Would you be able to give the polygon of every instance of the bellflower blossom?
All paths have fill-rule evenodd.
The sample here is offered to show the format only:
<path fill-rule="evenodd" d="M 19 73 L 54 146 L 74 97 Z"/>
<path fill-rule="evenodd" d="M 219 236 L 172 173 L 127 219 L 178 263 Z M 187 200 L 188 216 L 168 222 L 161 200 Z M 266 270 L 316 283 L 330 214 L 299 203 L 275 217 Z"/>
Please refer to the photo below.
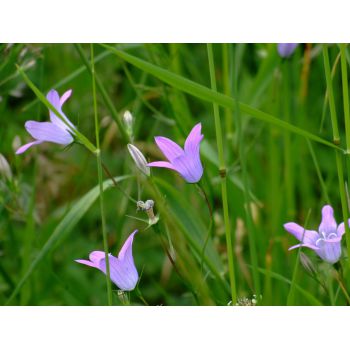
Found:
<path fill-rule="evenodd" d="M 342 237 L 345 232 L 344 222 L 337 226 L 333 213 L 333 208 L 329 205 L 325 205 L 322 209 L 322 220 L 319 227 L 318 232 L 313 230 L 307 230 L 295 223 L 287 223 L 283 226 L 287 231 L 296 237 L 301 243 L 289 248 L 289 250 L 299 247 L 306 247 L 315 251 L 323 260 L 332 264 L 336 263 L 340 259 L 341 253 L 341 241 Z"/>
<path fill-rule="evenodd" d="M 134 235 L 138 232 L 136 230 L 132 233 L 131 233 L 125 242 L 118 255 L 118 257 L 109 254 L 110 276 L 113 283 L 117 285 L 118 288 L 124 291 L 130 291 L 134 289 L 138 281 L 139 276 L 137 270 L 135 266 L 133 257 L 132 252 L 132 246 Z M 99 269 L 101 271 L 106 274 L 105 251 L 92 251 L 89 256 L 89 260 L 75 260 L 76 262 Z"/>
<path fill-rule="evenodd" d="M 283 58 L 287 58 L 292 55 L 298 45 L 297 43 L 279 43 L 277 47 L 279 55 Z"/>
<path fill-rule="evenodd" d="M 68 145 L 74 141 L 72 133 L 75 127 L 69 120 L 62 111 L 62 106 L 71 95 L 72 90 L 68 90 L 60 97 L 57 91 L 52 89 L 47 95 L 47 100 L 52 104 L 65 120 L 72 129 L 69 128 L 54 112 L 50 110 L 50 122 L 46 122 L 28 121 L 25 123 L 25 127 L 28 132 L 35 140 L 20 147 L 16 152 L 16 154 L 21 154 L 32 146 L 46 142 L 51 142 L 64 145 Z"/>
<path fill-rule="evenodd" d="M 183 149 L 177 144 L 168 138 L 160 136 L 155 137 L 155 141 L 157 145 L 167 159 L 169 161 L 160 161 L 148 163 L 148 167 L 161 167 L 168 168 L 177 172 L 189 183 L 197 183 L 201 178 L 203 174 L 203 167 L 200 158 L 200 143 L 204 137 L 201 133 L 201 123 L 194 126 L 187 138 Z"/>

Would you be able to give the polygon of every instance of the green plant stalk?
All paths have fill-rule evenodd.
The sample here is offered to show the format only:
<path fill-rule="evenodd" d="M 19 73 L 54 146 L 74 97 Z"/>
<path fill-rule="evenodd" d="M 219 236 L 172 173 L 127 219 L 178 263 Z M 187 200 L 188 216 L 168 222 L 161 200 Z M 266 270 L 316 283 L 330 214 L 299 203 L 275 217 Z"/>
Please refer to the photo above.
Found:
<path fill-rule="evenodd" d="M 294 195 L 295 191 L 294 187 L 293 170 L 293 153 L 291 150 L 291 134 L 285 131 L 284 134 L 284 173 L 286 189 L 287 212 L 289 217 L 293 217 L 295 212 L 295 204 Z M 291 98 L 290 87 L 290 80 L 289 71 L 291 68 L 289 64 L 289 60 L 282 63 L 283 78 L 282 76 L 283 92 L 283 113 L 287 122 L 290 122 L 290 111 L 291 107 L 290 102 Z"/>
<path fill-rule="evenodd" d="M 350 153 L 350 118 L 349 103 L 348 80 L 347 66 L 346 53 L 346 44 L 340 44 L 341 62 L 342 83 L 343 93 L 344 120 L 345 122 L 346 144 L 346 153 L 347 175 L 348 184 L 349 184 L 350 174 L 350 161 L 349 157 Z"/>
<path fill-rule="evenodd" d="M 112 307 L 112 289 L 110 276 L 109 253 L 106 226 L 103 196 L 104 191 L 103 190 L 102 167 L 99 134 L 99 125 L 97 111 L 96 88 L 95 76 L 94 55 L 93 44 L 91 44 L 91 72 L 92 80 L 93 102 L 95 125 L 96 142 L 97 150 L 96 154 L 97 160 L 97 165 L 98 177 L 100 193 L 99 197 L 100 199 L 100 209 L 102 225 L 103 244 L 105 253 L 106 271 L 107 295 L 108 301 L 108 305 Z"/>
<path fill-rule="evenodd" d="M 125 61 L 154 76 L 173 87 L 206 101 L 217 104 L 224 107 L 232 109 L 232 110 L 236 108 L 236 102 L 234 98 L 230 97 L 197 83 L 143 60 L 137 57 L 105 44 L 99 44 L 106 48 Z M 241 112 L 260 120 L 305 137 L 329 147 L 343 151 L 340 147 L 320 137 L 264 112 L 238 101 L 238 105 Z"/>
<path fill-rule="evenodd" d="M 343 219 L 345 225 L 346 241 L 348 256 L 348 263 L 350 269 L 350 232 L 348 224 L 348 208 L 346 194 L 344 179 L 344 172 L 342 160 L 342 155 L 336 151 L 336 163 L 338 176 L 339 188 L 342 209 Z M 337 118 L 334 99 L 332 83 L 330 68 L 328 52 L 327 45 L 323 43 L 323 53 L 327 87 L 329 98 L 329 104 L 333 130 L 333 134 L 334 144 L 338 145 L 340 144 L 340 140 L 338 128 Z"/>
<path fill-rule="evenodd" d="M 115 121 L 116 122 L 122 137 L 124 143 L 127 144 L 129 141 L 129 136 L 125 129 L 125 128 L 118 115 L 118 113 L 115 108 L 104 87 L 101 81 L 98 76 L 94 72 L 96 84 L 99 91 L 100 92 L 104 102 L 111 113 Z M 91 76 L 93 74 L 92 69 L 88 61 L 80 44 L 74 44 L 76 49 L 78 52 L 83 62 L 87 68 L 88 72 L 89 72 Z"/>
<path fill-rule="evenodd" d="M 247 223 L 250 255 L 253 271 L 253 279 L 254 283 L 255 293 L 258 297 L 259 302 L 260 300 L 260 292 L 261 290 L 260 285 L 260 281 L 258 267 L 258 257 L 256 247 L 257 246 L 256 239 L 256 231 L 254 225 L 251 211 L 249 195 L 248 172 L 247 167 L 246 156 L 244 152 L 244 148 L 243 131 L 242 122 L 240 112 L 238 105 L 238 80 L 237 57 L 237 52 L 236 50 L 235 60 L 234 87 L 233 92 L 236 99 L 236 113 L 237 117 L 236 119 L 238 138 L 239 157 L 242 168 L 242 173 L 244 188 L 243 194 L 244 194 L 245 211 Z"/>
<path fill-rule="evenodd" d="M 17 66 L 17 68 L 20 74 L 31 89 L 37 97 L 46 107 L 54 112 L 56 116 L 58 116 L 71 131 L 72 135 L 76 136 L 77 139 L 90 151 L 94 153 L 96 152 L 96 147 L 81 133 L 76 129 L 74 129 L 69 125 L 65 119 L 57 110 L 46 98 L 41 92 L 29 78 L 21 67 Z"/>
<path fill-rule="evenodd" d="M 222 46 L 222 54 L 223 86 L 223 90 L 225 95 L 230 96 L 232 95 L 231 87 L 230 72 L 229 48 L 227 43 L 223 43 Z M 226 127 L 227 138 L 232 139 L 233 137 L 233 123 L 232 112 L 229 108 L 225 108 L 225 129 Z"/>
<path fill-rule="evenodd" d="M 231 292 L 232 304 L 235 305 L 237 301 L 236 286 L 235 274 L 234 259 L 232 242 L 231 233 L 231 228 L 230 224 L 228 202 L 227 191 L 227 187 L 226 168 L 223 147 L 223 141 L 222 134 L 220 117 L 218 104 L 213 103 L 214 116 L 219 163 L 219 171 L 221 182 L 222 203 L 223 207 L 226 241 L 227 250 L 229 267 L 229 272 Z M 211 86 L 212 90 L 217 91 L 216 85 L 215 70 L 213 53 L 212 44 L 208 43 L 207 46 L 208 55 Z"/>

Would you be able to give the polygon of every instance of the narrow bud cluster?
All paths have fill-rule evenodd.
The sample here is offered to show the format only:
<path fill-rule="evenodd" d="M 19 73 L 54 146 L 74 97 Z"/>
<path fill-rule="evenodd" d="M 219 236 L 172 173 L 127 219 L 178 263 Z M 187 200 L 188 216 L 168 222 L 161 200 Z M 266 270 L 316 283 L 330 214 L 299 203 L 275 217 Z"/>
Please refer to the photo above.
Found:
<path fill-rule="evenodd" d="M 131 144 L 128 144 L 127 146 L 130 154 L 135 163 L 137 167 L 144 175 L 149 176 L 150 176 L 150 170 L 148 166 L 147 167 L 147 162 L 144 156 L 140 150 L 135 146 Z"/>

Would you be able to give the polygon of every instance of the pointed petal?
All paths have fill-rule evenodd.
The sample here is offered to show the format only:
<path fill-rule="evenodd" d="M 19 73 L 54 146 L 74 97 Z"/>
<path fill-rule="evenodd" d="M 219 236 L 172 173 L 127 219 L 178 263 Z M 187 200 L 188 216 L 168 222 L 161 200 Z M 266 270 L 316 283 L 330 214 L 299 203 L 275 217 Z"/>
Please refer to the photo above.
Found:
<path fill-rule="evenodd" d="M 315 231 L 311 230 L 306 230 L 301 226 L 295 223 L 292 222 L 284 224 L 284 229 L 293 235 L 301 242 L 307 244 L 315 245 L 316 240 L 319 238 L 319 234 Z"/>
<path fill-rule="evenodd" d="M 159 167 L 168 168 L 174 170 L 176 170 L 174 166 L 171 163 L 163 161 L 155 161 L 157 162 L 152 162 L 147 164 L 148 167 Z"/>
<path fill-rule="evenodd" d="M 60 99 L 59 95 L 57 91 L 53 89 L 51 89 L 48 93 L 46 97 L 49 102 L 59 111 L 61 110 L 61 106 Z"/>
<path fill-rule="evenodd" d="M 86 265 L 91 267 L 98 268 L 100 268 L 97 265 L 90 261 L 88 260 L 79 259 L 75 260 L 75 262 Z"/>
<path fill-rule="evenodd" d="M 39 141 L 47 141 L 65 145 L 72 143 L 74 139 L 68 131 L 62 129 L 53 123 L 49 122 L 45 122 L 27 121 L 25 124 L 25 129 L 29 132 L 31 136 Z"/>
<path fill-rule="evenodd" d="M 63 112 L 61 107 L 65 101 L 69 98 L 71 91 L 71 90 L 67 91 L 62 97 L 63 102 L 61 104 L 61 101 L 59 95 L 56 90 L 52 89 L 47 95 L 47 99 L 55 108 L 66 121 L 73 129 L 75 129 L 74 125 L 68 119 Z M 49 111 L 50 115 L 50 118 L 51 122 L 62 129 L 66 130 L 70 130 L 68 126 L 50 109 Z"/>
<path fill-rule="evenodd" d="M 336 233 L 337 229 L 337 225 L 333 214 L 333 208 L 329 205 L 325 205 L 322 209 L 322 219 L 321 223 L 319 227 L 319 232 L 321 233 L 322 232 L 326 234 L 327 235 L 331 233 Z"/>
<path fill-rule="evenodd" d="M 302 243 L 304 244 L 298 244 L 293 246 L 288 249 L 288 250 L 292 250 L 296 248 L 302 247 L 306 247 L 316 251 L 317 250 L 318 250 L 320 249 L 316 246 L 311 244 Z"/>
<path fill-rule="evenodd" d="M 98 264 L 101 259 L 105 258 L 105 252 L 103 251 L 94 251 L 89 254 L 89 258 L 93 263 Z"/>
<path fill-rule="evenodd" d="M 201 179 L 203 172 L 203 167 L 199 164 L 195 162 L 192 158 L 184 155 L 174 159 L 172 163 L 175 168 L 188 183 L 196 183 Z"/>
<path fill-rule="evenodd" d="M 60 101 L 60 105 L 62 108 L 63 104 L 68 100 L 66 99 L 69 99 L 72 93 L 72 89 L 71 89 L 67 91 L 61 96 Z"/>
<path fill-rule="evenodd" d="M 44 141 L 34 141 L 32 142 L 31 142 L 21 146 L 16 152 L 17 155 L 20 154 L 24 153 L 26 150 L 35 145 L 40 144 Z"/>
<path fill-rule="evenodd" d="M 178 157 L 184 154 L 184 152 L 182 148 L 177 144 L 171 140 L 165 137 L 159 136 L 158 136 L 154 138 L 157 145 L 167 159 L 171 162 L 177 157 Z"/>
<path fill-rule="evenodd" d="M 118 255 L 118 259 L 121 260 L 131 258 L 132 260 L 132 245 L 134 237 L 134 235 L 139 231 L 137 230 L 136 230 L 132 233 L 131 233 L 125 242 L 120 251 Z"/>
<path fill-rule="evenodd" d="M 344 222 L 340 224 L 337 229 L 337 236 L 342 236 L 345 232 L 345 227 Z M 348 221 L 348 227 L 350 227 L 350 218 Z"/>
<path fill-rule="evenodd" d="M 186 154 L 193 155 L 191 156 L 198 155 L 199 157 L 199 146 L 204 136 L 201 133 L 201 123 L 197 123 L 199 124 L 195 125 L 186 139 L 184 149 Z"/>

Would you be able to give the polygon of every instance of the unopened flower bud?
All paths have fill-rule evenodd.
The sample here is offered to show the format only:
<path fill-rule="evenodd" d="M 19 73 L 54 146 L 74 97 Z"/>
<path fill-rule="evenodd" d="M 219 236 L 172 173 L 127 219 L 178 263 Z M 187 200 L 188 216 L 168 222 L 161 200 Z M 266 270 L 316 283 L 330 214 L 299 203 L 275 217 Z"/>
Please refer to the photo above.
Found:
<path fill-rule="evenodd" d="M 127 146 L 130 154 L 139 170 L 144 174 L 147 176 L 150 176 L 150 170 L 148 166 L 147 167 L 147 162 L 144 156 L 140 150 L 135 146 L 131 144 L 128 144 Z"/>
<path fill-rule="evenodd" d="M 126 131 L 130 138 L 132 139 L 133 135 L 133 117 L 130 111 L 125 111 L 125 112 L 123 116 L 123 121 L 126 127 Z"/>
<path fill-rule="evenodd" d="M 12 178 L 12 174 L 11 169 L 5 157 L 0 153 L 0 174 L 9 180 Z"/>

